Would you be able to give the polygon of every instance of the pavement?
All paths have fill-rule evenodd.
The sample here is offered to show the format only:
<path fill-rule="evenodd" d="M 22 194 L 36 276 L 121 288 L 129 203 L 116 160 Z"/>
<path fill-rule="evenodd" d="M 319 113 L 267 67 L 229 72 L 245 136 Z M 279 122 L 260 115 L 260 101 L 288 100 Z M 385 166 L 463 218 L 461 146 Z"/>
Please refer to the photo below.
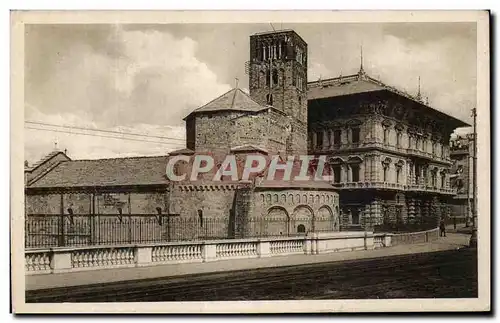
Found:
<path fill-rule="evenodd" d="M 418 254 L 463 248 L 468 246 L 470 235 L 457 233 L 447 233 L 447 236 L 432 242 L 407 245 L 399 245 L 392 247 L 370 250 L 331 253 L 315 255 L 298 255 L 278 256 L 265 258 L 228 260 L 205 263 L 192 263 L 161 265 L 157 266 L 94 270 L 55 274 L 29 275 L 25 276 L 26 290 L 31 290 L 105 283 L 165 277 L 169 277 L 222 272 L 277 267 L 351 260 L 376 258 L 410 254 Z"/>

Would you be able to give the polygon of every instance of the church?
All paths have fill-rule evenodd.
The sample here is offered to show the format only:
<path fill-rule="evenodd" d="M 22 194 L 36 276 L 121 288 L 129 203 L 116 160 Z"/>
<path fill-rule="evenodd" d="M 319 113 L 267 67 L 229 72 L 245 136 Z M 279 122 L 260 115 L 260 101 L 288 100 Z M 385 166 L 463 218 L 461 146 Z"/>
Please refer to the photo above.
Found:
<path fill-rule="evenodd" d="M 299 235 L 319 231 L 419 229 L 437 226 L 440 217 L 449 215 L 453 191 L 449 186 L 449 138 L 454 129 L 467 124 L 432 108 L 418 94 L 414 97 L 368 76 L 361 67 L 358 74 L 307 83 L 308 45 L 294 30 L 283 30 L 250 35 L 249 94 L 237 87 L 192 112 L 184 118 L 186 125 L 186 147 L 163 156 L 82 160 L 73 160 L 63 152 L 55 152 L 25 171 L 26 219 L 27 246 L 169 241 Z M 326 156 L 332 180 L 299 181 L 267 178 L 266 174 L 255 174 L 247 180 L 223 177 L 219 182 L 207 175 L 181 181 L 170 181 L 165 172 L 169 160 L 181 156 L 191 159 L 208 154 L 215 157 L 217 168 L 223 156 L 234 155 L 239 162 L 249 156 L 280 156 L 281 162 L 300 155 Z M 176 163 L 175 173 L 183 174 L 193 166 L 189 163 Z M 43 224 L 49 219 L 54 225 Z"/>

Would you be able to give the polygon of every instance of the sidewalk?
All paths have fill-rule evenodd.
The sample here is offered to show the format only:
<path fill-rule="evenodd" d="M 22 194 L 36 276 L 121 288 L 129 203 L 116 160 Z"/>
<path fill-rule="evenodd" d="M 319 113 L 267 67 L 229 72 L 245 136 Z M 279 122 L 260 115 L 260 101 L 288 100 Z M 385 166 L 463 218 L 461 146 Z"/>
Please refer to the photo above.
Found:
<path fill-rule="evenodd" d="M 205 263 L 193 263 L 165 265 L 150 267 L 93 270 L 80 272 L 26 276 L 26 290 L 73 286 L 143 279 L 219 272 L 263 268 L 287 266 L 318 263 L 392 256 L 449 250 L 465 247 L 469 242 L 469 235 L 449 233 L 446 238 L 441 238 L 431 243 L 427 243 L 408 245 L 401 245 L 382 249 L 312 255 L 294 255 L 263 258 L 229 260 Z"/>

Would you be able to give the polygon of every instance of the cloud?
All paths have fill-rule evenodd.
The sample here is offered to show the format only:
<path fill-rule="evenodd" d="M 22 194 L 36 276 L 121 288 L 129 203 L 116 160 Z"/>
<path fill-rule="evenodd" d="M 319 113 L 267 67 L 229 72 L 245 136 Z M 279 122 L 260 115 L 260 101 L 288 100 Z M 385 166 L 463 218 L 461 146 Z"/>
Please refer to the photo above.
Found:
<path fill-rule="evenodd" d="M 322 64 L 317 62 L 312 62 L 309 64 L 308 71 L 308 81 L 316 81 L 321 78 L 322 79 L 324 79 L 332 77 L 332 73 Z"/>
<path fill-rule="evenodd" d="M 49 75 L 44 82 L 28 83 L 25 113 L 25 119 L 50 123 L 113 130 L 147 133 L 162 136 L 184 137 L 184 124 L 182 119 L 193 110 L 230 89 L 230 85 L 219 82 L 216 74 L 203 62 L 196 58 L 197 43 L 188 37 L 178 39 L 166 32 L 133 30 L 125 31 L 116 27 L 109 35 L 107 46 L 102 50 L 97 50 L 88 43 L 77 42 L 60 50 L 52 50 L 57 57 Z M 59 147 L 67 147 L 72 157 L 83 158 L 109 157 L 135 154 L 165 153 L 167 146 L 148 143 L 143 144 L 111 139 L 26 130 L 26 154 L 28 159 L 33 160 L 50 151 L 53 146 L 54 138 L 58 137 Z M 180 141 L 176 141 L 174 146 L 178 147 Z"/>
<path fill-rule="evenodd" d="M 136 124 L 132 126 L 122 126 L 98 128 L 95 123 L 88 119 L 82 119 L 78 115 L 69 113 L 61 114 L 45 114 L 31 104 L 25 108 L 36 121 L 44 124 L 67 125 L 74 125 L 80 128 L 85 128 L 120 132 L 124 135 L 113 133 L 56 127 L 38 124 L 27 124 L 25 131 L 25 158 L 32 164 L 54 149 L 56 144 L 58 149 L 67 149 L 69 156 L 74 159 L 91 159 L 107 157 L 122 157 L 152 155 L 163 155 L 172 150 L 184 147 L 183 139 L 185 134 L 185 127 L 164 126 L 147 124 Z M 125 135 L 128 133 L 159 136 L 171 138 L 178 138 L 180 140 L 144 137 L 132 135 Z M 42 130 L 28 129 L 31 128 L 44 129 Z M 108 137 L 119 137 L 114 139 Z M 133 139 L 126 140 L 120 138 Z"/>
<path fill-rule="evenodd" d="M 476 100 L 476 92 L 475 85 L 476 73 L 475 66 L 464 65 L 464 58 L 460 53 L 456 53 L 456 49 L 460 47 L 461 38 L 454 38 L 438 39 L 425 42 L 413 42 L 390 35 L 385 35 L 380 43 L 372 43 L 363 50 L 366 52 L 365 69 L 370 75 L 380 79 L 384 82 L 405 91 L 410 94 L 416 95 L 418 91 L 419 76 L 422 97 L 427 97 L 432 107 L 466 121 L 470 121 L 470 110 L 474 107 Z"/>

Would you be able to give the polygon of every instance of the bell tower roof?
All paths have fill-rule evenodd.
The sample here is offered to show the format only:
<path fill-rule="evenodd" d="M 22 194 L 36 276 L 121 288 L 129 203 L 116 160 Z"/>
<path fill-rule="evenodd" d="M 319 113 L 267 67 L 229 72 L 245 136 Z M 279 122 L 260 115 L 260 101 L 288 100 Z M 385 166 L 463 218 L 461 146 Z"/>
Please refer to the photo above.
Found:
<path fill-rule="evenodd" d="M 197 113 L 211 112 L 222 111 L 235 111 L 256 112 L 266 108 L 266 107 L 260 105 L 252 99 L 249 95 L 239 88 L 234 88 L 229 91 L 225 93 L 206 104 L 190 113 L 188 116 Z"/>

